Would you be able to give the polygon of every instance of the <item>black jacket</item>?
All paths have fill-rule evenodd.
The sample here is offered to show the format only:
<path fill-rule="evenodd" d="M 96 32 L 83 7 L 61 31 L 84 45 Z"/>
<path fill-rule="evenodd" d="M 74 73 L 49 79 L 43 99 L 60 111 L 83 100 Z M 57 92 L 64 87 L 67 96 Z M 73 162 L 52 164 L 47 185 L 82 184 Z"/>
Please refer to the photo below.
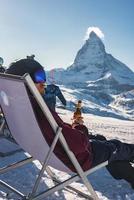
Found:
<path fill-rule="evenodd" d="M 50 86 L 49 84 L 45 90 L 45 93 L 43 97 L 48 107 L 55 111 L 56 103 L 56 98 L 57 96 L 65 107 L 66 105 L 66 101 L 59 87 L 53 84 L 50 84 Z"/>

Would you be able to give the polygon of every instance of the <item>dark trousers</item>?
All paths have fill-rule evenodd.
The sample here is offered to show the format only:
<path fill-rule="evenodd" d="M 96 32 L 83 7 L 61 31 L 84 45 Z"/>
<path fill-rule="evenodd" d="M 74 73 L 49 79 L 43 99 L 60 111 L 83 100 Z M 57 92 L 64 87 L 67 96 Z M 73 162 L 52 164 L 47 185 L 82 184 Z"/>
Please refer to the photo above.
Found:
<path fill-rule="evenodd" d="M 113 177 L 117 179 L 124 179 L 132 184 L 134 184 L 134 169 L 131 164 L 130 162 L 134 160 L 134 146 L 133 144 L 129 144 L 123 143 L 117 140 L 104 141 L 96 140 L 91 140 L 91 143 L 94 157 L 93 160 L 93 166 L 95 166 L 107 160 L 109 161 L 109 163 L 107 167 L 108 170 Z"/>
<path fill-rule="evenodd" d="M 134 189 L 134 167 L 132 167 L 131 163 L 127 161 L 115 161 L 113 162 L 112 162 L 106 167 L 110 174 L 116 179 L 123 179 L 129 182 Z"/>

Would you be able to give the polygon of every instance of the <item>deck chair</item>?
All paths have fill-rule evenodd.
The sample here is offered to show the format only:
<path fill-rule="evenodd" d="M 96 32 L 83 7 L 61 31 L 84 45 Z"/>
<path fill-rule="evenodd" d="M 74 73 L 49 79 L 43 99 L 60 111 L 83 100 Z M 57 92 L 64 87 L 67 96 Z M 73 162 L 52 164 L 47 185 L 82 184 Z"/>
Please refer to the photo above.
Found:
<path fill-rule="evenodd" d="M 14 138 L 21 147 L 31 155 L 31 157 L 18 163 L 15 163 L 15 166 L 11 165 L 4 169 L 0 169 L 0 174 L 8 171 L 15 168 L 32 161 L 34 159 L 39 160 L 42 164 L 42 168 L 34 185 L 32 192 L 29 194 L 23 194 L 19 191 L 1 180 L 0 185 L 4 186 L 11 190 L 17 194 L 23 199 L 32 200 L 36 200 L 43 199 L 49 195 L 59 190 L 64 189 L 68 187 L 86 198 L 95 200 L 99 199 L 96 193 L 92 187 L 87 177 L 91 173 L 108 164 L 107 161 L 85 172 L 83 170 L 79 164 L 74 154 L 69 148 L 67 143 L 62 133 L 62 129 L 58 126 L 50 111 L 35 86 L 30 76 L 27 74 L 22 77 L 14 76 L 15 75 L 0 74 L 0 104 L 9 128 Z M 39 127 L 31 104 L 27 90 L 27 86 L 31 92 L 34 96 L 51 126 L 55 135 L 54 139 L 50 147 L 48 145 Z M 70 160 L 75 168 L 77 173 L 73 174 L 70 178 L 62 182 L 54 176 L 52 170 L 47 166 L 51 166 L 57 169 L 68 173 L 72 173 L 68 167 L 64 165 L 64 163 L 57 158 L 53 152 L 53 151 L 58 140 L 59 140 Z M 56 184 L 55 186 L 43 192 L 37 194 L 37 190 L 42 176 L 45 170 L 49 174 Z M 77 180 L 81 180 L 87 188 L 90 194 L 91 195 L 87 195 L 69 186 L 72 182 L 79 181 Z"/>
<path fill-rule="evenodd" d="M 12 137 L 10 132 L 9 131 L 4 117 L 2 112 L 1 111 L 1 107 L 0 109 L 0 137 L 3 136 L 7 137 L 7 138 L 11 137 L 10 138 Z"/>
<path fill-rule="evenodd" d="M 17 145 L 15 140 L 14 139 L 11 135 L 11 133 L 10 133 L 8 128 L 4 117 L 2 111 L 1 113 L 1 108 L 0 111 L 0 157 L 4 157 L 12 155 L 21 151 L 24 151 L 18 146 L 20 145 Z"/>
<path fill-rule="evenodd" d="M 5 125 L 5 121 L 3 115 L 1 111 L 1 107 L 0 110 L 0 136 L 3 132 L 3 130 Z"/>

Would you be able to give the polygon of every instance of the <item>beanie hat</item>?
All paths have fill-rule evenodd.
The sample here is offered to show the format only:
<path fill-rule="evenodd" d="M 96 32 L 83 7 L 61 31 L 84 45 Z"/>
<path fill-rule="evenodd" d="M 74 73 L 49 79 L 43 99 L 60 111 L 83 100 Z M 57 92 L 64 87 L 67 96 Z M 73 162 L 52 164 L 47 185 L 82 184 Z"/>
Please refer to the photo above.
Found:
<path fill-rule="evenodd" d="M 35 77 L 35 73 L 39 71 L 40 72 L 41 70 L 44 74 L 44 78 L 45 76 L 45 72 L 41 64 L 38 62 L 32 59 L 22 59 L 20 60 L 15 62 L 10 65 L 8 69 L 7 69 L 5 73 L 10 74 L 22 76 L 26 73 L 28 73 L 31 77 L 34 82 L 36 82 Z M 44 81 L 46 81 L 45 78 Z"/>

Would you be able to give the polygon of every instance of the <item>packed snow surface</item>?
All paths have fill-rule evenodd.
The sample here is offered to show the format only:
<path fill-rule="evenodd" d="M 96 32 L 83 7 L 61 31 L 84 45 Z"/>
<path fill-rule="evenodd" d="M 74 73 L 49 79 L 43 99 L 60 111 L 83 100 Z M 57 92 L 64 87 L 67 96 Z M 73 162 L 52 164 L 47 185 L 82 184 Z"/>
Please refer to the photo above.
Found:
<path fill-rule="evenodd" d="M 90 114 L 83 114 L 85 124 L 89 128 L 89 132 L 93 134 L 97 133 L 102 134 L 108 138 L 106 139 L 110 139 L 114 138 L 119 139 L 124 142 L 134 143 L 134 124 L 132 121 L 122 120 L 112 118 L 95 116 Z M 88 177 L 98 195 L 101 200 L 134 200 L 134 190 L 131 189 L 130 185 L 126 182 L 122 180 L 118 181 L 112 178 L 105 168 L 102 168 L 94 173 Z M 38 161 L 34 161 L 34 162 L 26 165 L 22 167 L 1 175 L 0 178 L 15 187 L 22 192 L 26 194 L 30 192 L 33 185 L 41 167 L 40 163 Z M 57 192 L 50 196 L 44 199 L 53 200 L 84 200 L 85 198 L 79 196 L 78 194 L 64 190 Z M 19 160 L 23 159 L 27 156 L 27 152 L 19 152 L 11 156 L 1 157 L 0 166 L 1 167 Z M 39 189 L 41 191 L 46 188 L 53 186 L 53 183 L 48 176 L 44 172 Z M 56 109 L 59 114 L 66 122 L 71 123 L 71 119 L 73 114 L 71 111 L 60 109 Z M 18 196 L 11 194 L 7 197 L 4 189 L 0 188 L 0 200 L 8 200 L 6 199 L 15 200 L 19 200 Z M 81 190 L 87 194 L 87 190 L 82 182 L 78 182 L 71 184 L 76 188 Z M 54 171 L 62 180 L 70 176 L 64 172 L 58 171 L 54 169 Z"/>

